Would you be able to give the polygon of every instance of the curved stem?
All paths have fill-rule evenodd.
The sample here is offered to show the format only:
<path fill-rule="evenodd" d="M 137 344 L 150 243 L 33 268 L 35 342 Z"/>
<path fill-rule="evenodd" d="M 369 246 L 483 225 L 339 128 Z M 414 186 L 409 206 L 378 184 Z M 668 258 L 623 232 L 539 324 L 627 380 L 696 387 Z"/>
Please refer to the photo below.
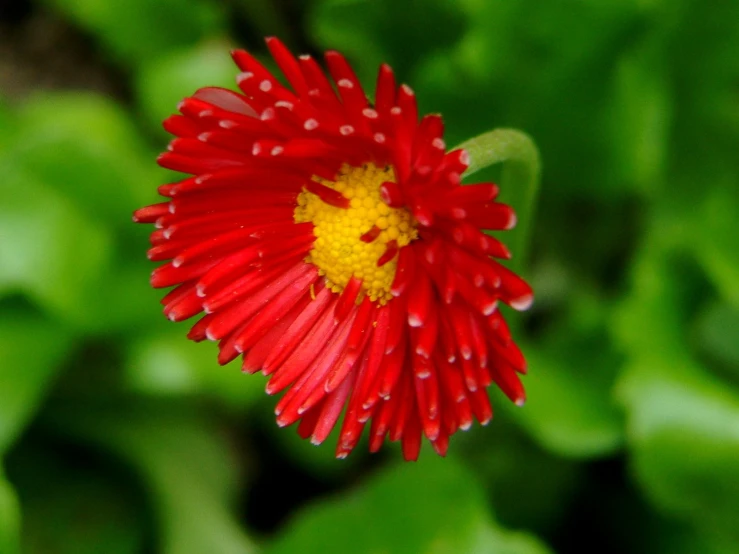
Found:
<path fill-rule="evenodd" d="M 539 188 L 540 168 L 540 159 L 538 150 L 532 139 L 526 133 L 513 129 L 497 129 L 482 134 L 464 142 L 456 147 L 466 150 L 471 158 L 465 177 L 497 163 L 504 163 L 501 179 L 501 200 L 515 209 L 518 220 L 517 226 L 509 233 L 507 238 L 513 257 L 510 266 L 518 271 L 525 262 Z"/>

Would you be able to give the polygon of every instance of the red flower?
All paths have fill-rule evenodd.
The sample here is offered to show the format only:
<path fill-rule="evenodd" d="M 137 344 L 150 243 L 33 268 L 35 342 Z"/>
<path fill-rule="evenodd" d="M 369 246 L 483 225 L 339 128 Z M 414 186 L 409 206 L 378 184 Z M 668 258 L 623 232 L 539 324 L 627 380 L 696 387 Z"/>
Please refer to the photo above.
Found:
<path fill-rule="evenodd" d="M 493 382 L 515 403 L 524 402 L 524 391 L 516 373 L 525 373 L 525 363 L 496 304 L 499 300 L 522 311 L 533 301 L 529 285 L 492 258 L 510 258 L 505 245 L 479 229 L 505 230 L 516 225 L 511 207 L 495 202 L 498 186 L 488 183 L 460 186 L 460 177 L 469 163 L 464 150 L 446 152 L 440 115 L 418 117 L 416 99 L 408 85 L 397 87 L 392 70 L 385 64 L 379 70 L 375 103 L 370 104 L 346 58 L 333 50 L 325 55 L 332 83 L 311 56 L 293 57 L 280 41 L 270 37 L 267 46 L 293 89 L 286 88 L 250 54 L 239 49 L 232 54 L 241 71 L 237 80 L 242 94 L 219 88 L 202 88 L 179 105 L 180 114 L 169 117 L 163 126 L 176 137 L 158 161 L 162 166 L 193 176 L 158 189 L 169 200 L 135 211 L 134 221 L 155 223 L 148 258 L 167 262 L 152 273 L 153 287 L 176 287 L 163 298 L 164 312 L 174 322 L 205 313 L 188 334 L 190 339 L 219 341 L 221 365 L 243 354 L 243 371 L 268 375 L 267 393 L 285 392 L 275 410 L 281 427 L 299 421 L 298 433 L 318 444 L 325 440 L 346 407 L 336 453 L 343 458 L 356 446 L 365 425 L 370 422 L 370 451 L 378 451 L 386 437 L 401 442 L 405 459 L 416 459 L 423 434 L 439 454 L 445 455 L 450 435 L 477 420 L 485 425 L 493 415 L 486 389 Z"/>

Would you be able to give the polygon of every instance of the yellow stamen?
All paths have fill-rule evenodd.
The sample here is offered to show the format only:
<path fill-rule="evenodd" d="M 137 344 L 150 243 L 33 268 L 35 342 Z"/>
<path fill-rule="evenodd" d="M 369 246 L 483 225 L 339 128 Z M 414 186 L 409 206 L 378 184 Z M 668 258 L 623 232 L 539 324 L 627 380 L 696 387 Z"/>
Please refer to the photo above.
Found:
<path fill-rule="evenodd" d="M 307 260 L 317 266 L 320 274 L 326 277 L 329 288 L 336 293 L 341 292 L 353 275 L 363 281 L 362 290 L 372 300 L 384 304 L 391 298 L 390 289 L 397 267 L 397 257 L 381 267 L 377 266 L 378 259 L 385 253 L 388 242 L 394 239 L 400 249 L 418 237 L 415 220 L 406 208 L 390 208 L 380 197 L 380 186 L 387 181 L 396 182 L 392 166 L 382 167 L 369 163 L 359 167 L 343 165 L 334 182 L 317 177 L 312 178 L 325 186 L 341 192 L 349 201 L 349 208 L 341 208 L 325 203 L 316 195 L 305 190 L 299 194 L 294 216 L 295 223 L 312 222 L 316 239 Z M 365 242 L 359 239 L 375 226 L 381 231 L 372 242 Z"/>

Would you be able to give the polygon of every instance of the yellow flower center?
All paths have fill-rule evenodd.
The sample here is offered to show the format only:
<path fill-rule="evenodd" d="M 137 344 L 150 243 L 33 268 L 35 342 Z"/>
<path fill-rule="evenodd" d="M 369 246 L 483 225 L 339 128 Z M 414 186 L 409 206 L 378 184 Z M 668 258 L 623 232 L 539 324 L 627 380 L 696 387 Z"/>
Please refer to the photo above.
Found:
<path fill-rule="evenodd" d="M 342 291 L 353 276 L 362 280 L 362 290 L 372 300 L 384 304 L 391 298 L 390 289 L 397 267 L 397 256 L 379 266 L 382 256 L 391 255 L 396 245 L 399 250 L 418 237 L 415 221 L 407 208 L 390 208 L 380 197 L 380 188 L 384 182 L 396 182 L 392 166 L 379 167 L 370 162 L 360 167 L 342 166 L 334 182 L 313 176 L 313 181 L 338 192 L 349 201 L 349 208 L 338 207 L 325 202 L 315 194 L 305 190 L 299 194 L 294 215 L 295 223 L 311 222 L 314 226 L 315 240 L 307 261 L 313 263 L 326 278 L 331 290 L 338 293 Z"/>

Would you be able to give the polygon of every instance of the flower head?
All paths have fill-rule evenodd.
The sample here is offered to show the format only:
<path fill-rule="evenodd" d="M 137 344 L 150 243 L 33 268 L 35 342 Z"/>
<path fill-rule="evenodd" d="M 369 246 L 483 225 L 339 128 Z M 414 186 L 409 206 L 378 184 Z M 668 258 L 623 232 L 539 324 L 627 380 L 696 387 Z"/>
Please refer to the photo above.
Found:
<path fill-rule="evenodd" d="M 219 88 L 203 88 L 185 100 L 163 126 L 176 137 L 158 160 L 163 167 L 193 175 L 158 189 L 169 200 L 135 211 L 134 221 L 155 223 L 148 258 L 166 262 L 151 274 L 153 287 L 174 287 L 163 299 L 165 314 L 174 322 L 203 315 L 187 335 L 193 340 L 218 340 L 221 365 L 243 355 L 243 371 L 268 375 L 267 393 L 284 392 L 276 407 L 277 423 L 283 427 L 299 421 L 298 433 L 318 444 L 325 440 L 344 411 L 336 454 L 344 458 L 355 446 L 368 423 L 371 451 L 378 451 L 385 439 L 401 441 L 405 459 L 416 459 L 424 435 L 439 454 L 445 454 L 450 435 L 474 422 L 487 423 L 493 415 L 486 388 L 494 382 L 514 403 L 524 402 L 524 391 L 517 374 L 525 372 L 525 363 L 498 308 L 499 300 L 517 309 L 527 309 L 533 297 L 529 285 L 494 259 L 510 257 L 502 242 L 480 230 L 508 230 L 516 224 L 512 208 L 495 201 L 499 188 L 492 183 L 459 184 L 469 160 L 465 150 L 446 151 L 441 116 L 433 114 L 419 119 L 415 95 L 407 85 L 397 86 L 390 66 L 380 66 L 374 105 L 369 101 L 345 57 L 334 51 L 325 54 L 330 80 L 311 56 L 293 57 L 281 42 L 271 37 L 266 43 L 291 87 L 286 87 L 249 53 L 237 49 L 232 56 L 242 72 L 236 78 L 242 94 Z"/>

